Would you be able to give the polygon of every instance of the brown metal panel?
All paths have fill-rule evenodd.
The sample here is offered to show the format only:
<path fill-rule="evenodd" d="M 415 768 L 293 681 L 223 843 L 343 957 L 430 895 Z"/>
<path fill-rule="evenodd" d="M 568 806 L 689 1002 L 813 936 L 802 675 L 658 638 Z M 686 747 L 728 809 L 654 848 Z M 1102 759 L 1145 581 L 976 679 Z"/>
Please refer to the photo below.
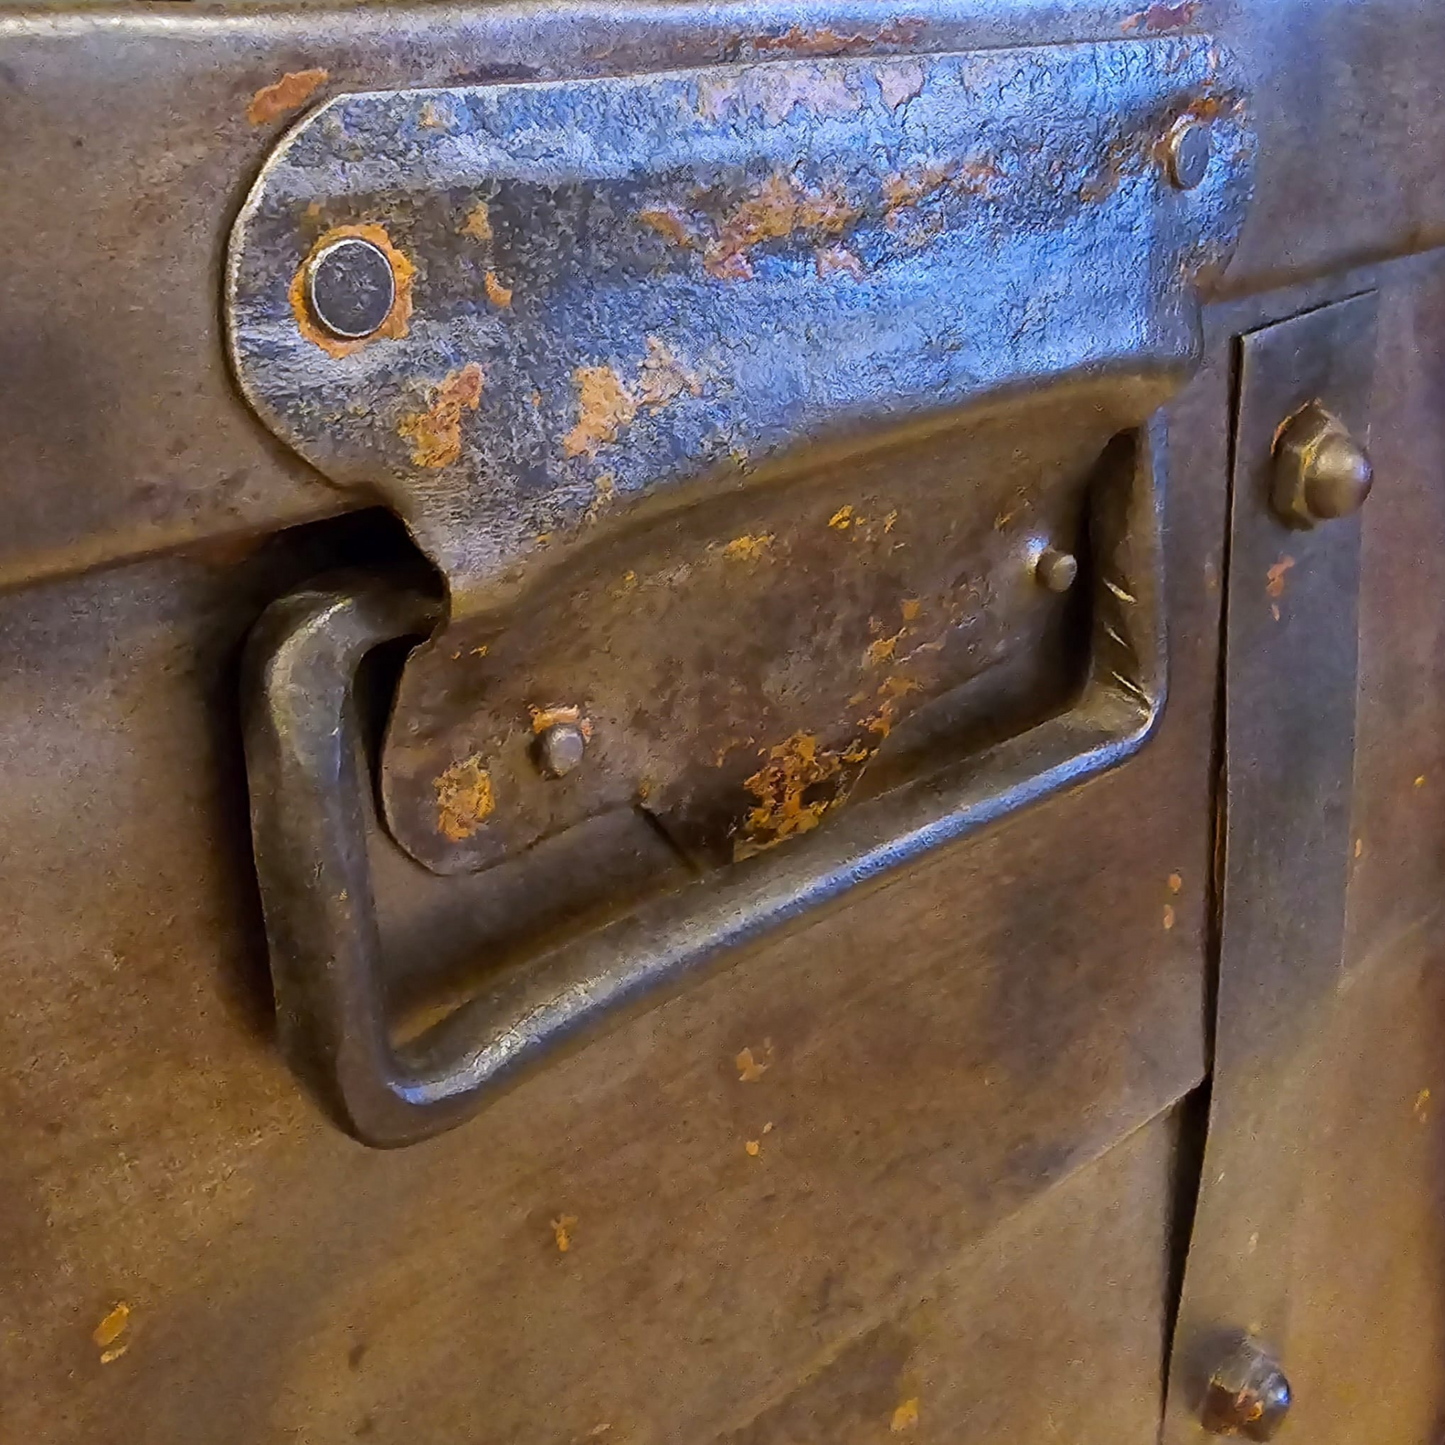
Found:
<path fill-rule="evenodd" d="M 1162 1115 L 1009 1219 L 941 1272 L 903 1314 L 880 1324 L 823 1362 L 801 1387 L 725 1438 L 725 1445 L 872 1445 L 899 1434 L 917 1445 L 996 1445 L 1002 1441 L 1043 1442 L 1062 1438 L 1074 1445 L 1155 1445 L 1164 1304 L 1169 1291 L 1170 1214 L 1159 1206 L 1177 1188 L 1178 1117 Z"/>
<path fill-rule="evenodd" d="M 0 1391 L 17 1437 L 86 1441 L 102 1430 L 154 1441 L 216 1441 L 447 1438 L 572 1442 L 605 1421 L 629 1441 L 693 1439 L 742 1426 L 852 1340 L 908 1306 L 934 1274 L 1001 1220 L 1167 1106 L 1201 1078 L 1204 938 L 1227 347 L 1222 347 L 1174 412 L 1183 459 L 1169 498 L 1169 617 L 1178 656 L 1170 706 L 1155 742 L 1126 767 L 930 861 L 858 906 L 844 906 L 519 1088 L 465 1130 L 399 1156 L 361 1151 L 316 1116 L 277 1062 L 268 1036 L 229 688 L 233 645 L 259 602 L 308 559 L 211 569 L 191 561 L 148 565 L 14 596 L 4 606 L 3 835 L 23 840 L 0 871 L 0 906 L 13 923 L 1 945 L 5 1111 L 16 1143 L 0 1165 L 12 1244 L 3 1261 Z"/>

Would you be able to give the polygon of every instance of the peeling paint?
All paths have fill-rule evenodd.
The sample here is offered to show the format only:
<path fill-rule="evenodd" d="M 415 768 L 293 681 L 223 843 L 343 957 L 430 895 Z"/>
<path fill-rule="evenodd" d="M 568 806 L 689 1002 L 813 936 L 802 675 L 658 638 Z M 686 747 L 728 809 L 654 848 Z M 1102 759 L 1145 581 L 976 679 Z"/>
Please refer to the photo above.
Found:
<path fill-rule="evenodd" d="M 1266 590 L 1268 596 L 1278 599 L 1284 595 L 1288 571 L 1296 565 L 1293 556 L 1283 555 L 1279 561 L 1268 568 Z"/>
<path fill-rule="evenodd" d="M 737 862 L 777 845 L 787 839 L 813 830 L 838 799 L 834 789 L 829 788 L 824 796 L 809 798 L 808 793 L 838 776 L 843 764 L 839 753 L 820 747 L 816 735 L 799 732 L 769 750 L 764 766 L 745 781 L 744 786 L 758 801 L 744 819 L 742 835 L 734 842 L 734 857 Z"/>
<path fill-rule="evenodd" d="M 435 389 L 431 403 L 426 410 L 404 414 L 397 425 L 398 434 L 413 443 L 412 461 L 418 466 L 434 469 L 451 465 L 459 459 L 462 447 L 461 422 L 464 409 L 477 410 L 483 387 L 483 375 L 480 365 L 473 362 L 449 374 Z"/>
<path fill-rule="evenodd" d="M 818 249 L 815 253 L 815 265 L 816 273 L 820 279 L 835 274 L 844 274 L 856 281 L 864 279 L 866 274 L 864 266 L 858 257 L 845 247 L 827 247 Z"/>
<path fill-rule="evenodd" d="M 754 193 L 738 203 L 719 223 L 716 239 L 705 249 L 704 263 L 709 273 L 720 279 L 748 279 L 753 275 L 747 254 L 758 245 L 799 235 L 826 236 L 841 234 L 862 212 L 849 202 L 839 186 L 820 191 L 801 190 L 789 176 L 776 173 L 758 187 Z"/>
<path fill-rule="evenodd" d="M 594 455 L 600 445 L 614 441 L 620 432 L 636 415 L 637 402 L 615 369 L 609 365 L 578 367 L 573 375 L 578 394 L 579 418 L 563 440 L 563 451 L 569 457 Z"/>
<path fill-rule="evenodd" d="M 723 557 L 728 560 L 749 562 L 758 560 L 774 541 L 774 533 L 759 535 L 742 535 L 727 543 L 722 550 Z"/>
<path fill-rule="evenodd" d="M 883 103 L 891 110 L 921 94 L 927 75 L 921 62 L 911 62 L 882 66 L 876 74 Z"/>
<path fill-rule="evenodd" d="M 321 67 L 283 74 L 279 80 L 256 91 L 249 102 L 246 113 L 249 123 L 254 126 L 270 124 L 305 104 L 329 79 L 329 72 Z"/>
<path fill-rule="evenodd" d="M 452 842 L 460 842 L 474 835 L 495 809 L 495 800 L 491 778 L 479 755 L 473 755 L 454 764 L 435 780 L 438 831 Z"/>

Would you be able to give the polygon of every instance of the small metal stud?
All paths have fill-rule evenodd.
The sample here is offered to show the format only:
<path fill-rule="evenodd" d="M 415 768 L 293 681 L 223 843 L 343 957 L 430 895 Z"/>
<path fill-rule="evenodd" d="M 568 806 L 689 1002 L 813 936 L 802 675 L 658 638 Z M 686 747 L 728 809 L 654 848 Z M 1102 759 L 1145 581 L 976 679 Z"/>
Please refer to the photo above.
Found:
<path fill-rule="evenodd" d="M 1052 593 L 1061 594 L 1067 592 L 1075 583 L 1078 573 L 1078 563 L 1076 557 L 1070 552 L 1052 547 L 1046 547 L 1037 554 L 1034 564 L 1034 574 L 1039 583 Z"/>
<path fill-rule="evenodd" d="M 1375 475 L 1368 455 L 1341 422 L 1313 402 L 1291 419 L 1282 431 L 1276 449 L 1273 502 L 1281 519 L 1299 528 L 1308 528 L 1328 520 L 1351 515 L 1360 510 L 1371 491 Z"/>
<path fill-rule="evenodd" d="M 381 248 L 362 237 L 343 237 L 321 248 L 311 260 L 306 274 L 306 299 L 313 319 L 331 335 L 347 341 L 372 336 L 385 322 L 395 301 L 395 276 L 389 258 Z"/>
<path fill-rule="evenodd" d="M 1246 1339 L 1213 1371 L 1207 1386 L 1201 1417 L 1204 1428 L 1213 1434 L 1239 1437 L 1258 1442 L 1271 1441 L 1284 1422 L 1292 1402 L 1290 1385 L 1279 1365 L 1254 1342 Z"/>
<path fill-rule="evenodd" d="M 586 736 L 581 727 L 574 723 L 558 723 L 546 728 L 539 736 L 537 742 L 537 755 L 539 768 L 548 777 L 559 778 L 571 772 L 582 762 L 586 747 Z"/>
<path fill-rule="evenodd" d="M 1209 126 L 1190 117 L 1177 122 L 1169 137 L 1167 149 L 1169 175 L 1172 183 L 1179 189 L 1190 190 L 1201 184 L 1207 173 L 1212 153 L 1212 141 Z"/>

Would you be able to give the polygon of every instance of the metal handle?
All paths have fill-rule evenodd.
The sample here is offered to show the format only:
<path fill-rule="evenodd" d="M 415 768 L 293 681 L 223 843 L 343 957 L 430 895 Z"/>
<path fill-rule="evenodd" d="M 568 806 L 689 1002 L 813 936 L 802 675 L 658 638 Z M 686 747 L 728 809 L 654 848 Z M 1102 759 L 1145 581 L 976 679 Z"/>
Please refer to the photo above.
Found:
<path fill-rule="evenodd" d="M 829 826 L 786 847 L 700 878 L 597 932 L 500 973 L 495 982 L 414 1042 L 398 1047 L 390 1040 L 380 986 L 381 947 L 367 859 L 367 776 L 352 688 L 365 654 L 393 638 L 427 631 L 435 619 L 434 602 L 374 581 L 318 585 L 275 603 L 258 625 L 250 646 L 246 741 L 255 844 L 283 1049 L 346 1129 L 368 1144 L 386 1147 L 412 1143 L 453 1126 L 535 1063 L 660 998 L 739 945 L 806 917 L 827 901 L 878 882 L 906 863 L 1034 801 L 1093 777 L 1133 754 L 1151 734 L 1164 701 L 1165 655 L 1161 589 L 1162 422 L 1136 436 L 1134 464 L 1097 495 L 1090 524 L 1095 586 L 1089 681 L 1070 710 L 952 766 L 842 810 Z"/>

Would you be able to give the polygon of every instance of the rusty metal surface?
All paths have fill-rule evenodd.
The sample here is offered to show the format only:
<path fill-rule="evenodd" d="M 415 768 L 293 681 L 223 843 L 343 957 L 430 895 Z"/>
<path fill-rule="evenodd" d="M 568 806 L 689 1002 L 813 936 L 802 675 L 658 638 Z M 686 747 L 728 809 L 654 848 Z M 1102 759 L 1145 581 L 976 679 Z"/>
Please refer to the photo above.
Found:
<path fill-rule="evenodd" d="M 1205 1439 L 1201 1416 L 1210 1377 L 1250 1336 L 1277 1353 L 1289 1320 L 1289 1256 L 1313 1103 L 1314 1049 L 1341 975 L 1354 756 L 1360 540 L 1359 518 L 1336 518 L 1306 531 L 1280 517 L 1274 502 L 1278 441 L 1290 417 L 1317 402 L 1364 442 L 1369 433 L 1378 303 L 1368 292 L 1250 332 L 1242 338 L 1226 610 L 1222 912 L 1209 1135 L 1173 1351 L 1165 1439 L 1184 1442 Z"/>
<path fill-rule="evenodd" d="M 477 996 L 400 1049 L 392 1047 L 383 1004 L 381 941 L 374 915 L 359 727 L 351 692 L 365 654 L 428 625 L 436 608 L 425 596 L 365 582 L 317 583 L 277 602 L 257 628 L 245 692 L 247 764 L 255 843 L 283 1047 L 347 1130 L 375 1146 L 408 1145 L 454 1125 L 530 1068 L 659 998 L 766 933 L 803 924 L 821 906 L 875 887 L 925 854 L 1062 789 L 1074 788 L 1132 756 L 1156 728 L 1165 695 L 1160 541 L 1164 429 L 1156 424 L 1130 464 L 1096 489 L 1090 530 L 1098 551 L 1089 679 L 1071 709 L 979 751 L 933 759 L 929 770 L 849 809 L 837 824 L 797 847 L 740 863 L 667 894 L 566 947 L 533 955 L 489 979 Z M 490 797 L 486 772 L 467 786 Z M 547 885 L 564 895 L 570 880 L 564 872 Z"/>
<path fill-rule="evenodd" d="M 537 572 L 566 575 L 576 540 L 647 501 L 656 506 L 703 478 L 711 494 L 782 452 L 899 429 L 999 389 L 1042 385 L 1076 373 L 1148 376 L 1187 364 L 1198 336 L 1190 300 L 1201 276 L 1218 276 L 1235 245 L 1250 193 L 1255 143 L 1235 65 L 1208 36 L 893 59 L 790 61 L 661 75 L 344 96 L 309 115 L 269 157 L 238 219 L 228 258 L 227 309 L 231 350 L 241 389 L 275 432 L 336 483 L 386 497 L 445 576 L 454 618 L 513 604 Z M 391 316 L 373 338 L 339 341 L 318 331 L 302 296 L 310 256 L 363 229 L 385 243 L 399 280 Z M 1214 156 L 1193 188 L 1172 183 L 1165 155 L 1171 130 L 1190 119 L 1207 124 Z"/>
<path fill-rule="evenodd" d="M 7 8 L 0 20 L 7 183 L 0 203 L 7 233 L 28 238 L 10 257 L 0 307 L 5 387 L 0 390 L 0 429 L 7 438 L 6 535 L 0 545 L 0 581 L 9 584 L 202 539 L 270 528 L 344 506 L 344 498 L 267 437 L 236 403 L 215 303 L 217 269 L 237 206 L 282 128 L 308 106 L 346 91 L 623 74 L 799 55 L 887 54 L 1124 38 L 1199 28 L 1217 35 L 1243 62 L 1259 120 L 1261 199 L 1226 284 L 1239 292 L 1441 242 L 1445 219 L 1433 158 L 1441 143 L 1433 57 L 1445 39 L 1445 17 L 1431 0 L 1259 0 L 1142 7 L 1134 2 L 1040 5 L 1031 0 L 960 0 L 914 6 L 882 21 L 871 6 L 715 6 L 419 7 L 91 7 L 74 13 Z"/>
<path fill-rule="evenodd" d="M 442 873 L 479 868 L 612 809 L 642 809 L 695 867 L 743 860 L 810 833 L 846 803 L 1017 733 L 1077 700 L 1090 679 L 1090 630 L 1097 613 L 1136 649 L 1113 666 L 1150 692 L 1157 686 L 1139 648 L 1157 623 L 1158 590 L 1148 547 L 1116 551 L 1132 534 L 1103 520 L 1155 486 L 1130 443 L 1109 444 L 1156 388 L 1084 387 L 973 417 L 972 424 L 874 454 L 832 462 L 804 482 L 758 486 L 597 544 L 508 615 L 445 628 L 407 661 L 390 721 L 381 777 L 389 830 L 413 857 Z M 561 715 L 575 716 L 588 735 L 583 763 L 561 782 L 536 767 L 537 730 Z M 1086 573 L 1070 595 L 1057 597 L 1035 579 L 1032 562 L 1047 539 L 1082 554 Z M 457 809 L 451 781 L 474 773 L 486 781 L 485 808 Z"/>
<path fill-rule="evenodd" d="M 0 1032 L 17 1068 L 0 1077 L 16 1145 L 0 1163 L 11 1241 L 1 1264 L 7 1430 L 64 1444 L 106 1432 L 189 1442 L 203 1418 L 216 1445 L 276 1438 L 346 1439 L 363 1424 L 379 1442 L 464 1431 L 479 1439 L 571 1442 L 606 1421 L 622 1439 L 666 1441 L 739 1428 L 832 1353 L 908 1303 L 931 1275 L 1021 1203 L 1122 1137 L 1200 1079 L 1210 728 L 1214 673 L 1227 347 L 1171 409 L 1181 455 L 1169 510 L 1169 613 L 1179 656 L 1160 736 L 1132 765 L 936 859 L 791 940 L 749 951 L 733 969 L 524 1084 L 465 1130 L 399 1156 L 357 1150 L 304 1104 L 269 1037 L 259 916 L 235 879 L 245 867 L 245 810 L 228 659 L 261 604 L 288 576 L 177 560 L 49 586 L 4 603 L 5 655 L 14 662 L 4 724 L 5 830 L 28 841 L 0 873 L 0 896 L 13 925 L 0 948 L 8 995 Z M 434 944 L 465 952 L 468 917 L 455 914 L 413 944 L 405 898 L 388 954 L 389 986 L 425 993 Z M 124 1355 L 103 1366 L 91 1334 L 119 1301 L 130 1305 Z M 560 1255 L 551 1223 L 571 1217 L 569 1251 Z M 292 577 L 322 565 L 311 556 L 290 561 Z"/>

